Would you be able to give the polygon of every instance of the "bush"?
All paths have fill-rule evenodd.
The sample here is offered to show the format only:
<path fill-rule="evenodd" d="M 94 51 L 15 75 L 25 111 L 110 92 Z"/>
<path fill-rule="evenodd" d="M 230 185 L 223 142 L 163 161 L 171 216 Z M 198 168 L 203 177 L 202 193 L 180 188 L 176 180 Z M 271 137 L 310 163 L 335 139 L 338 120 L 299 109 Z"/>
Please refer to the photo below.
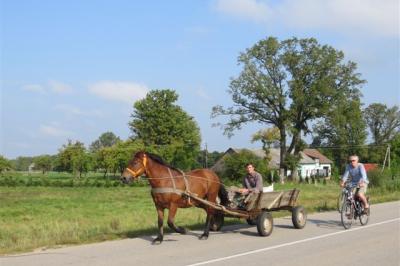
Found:
<path fill-rule="evenodd" d="M 369 187 L 374 188 L 382 188 L 390 191 L 399 190 L 400 190 L 400 178 L 397 174 L 393 174 L 393 170 L 392 169 L 388 169 L 384 171 L 378 170 L 373 170 L 368 172 L 369 186 Z"/>

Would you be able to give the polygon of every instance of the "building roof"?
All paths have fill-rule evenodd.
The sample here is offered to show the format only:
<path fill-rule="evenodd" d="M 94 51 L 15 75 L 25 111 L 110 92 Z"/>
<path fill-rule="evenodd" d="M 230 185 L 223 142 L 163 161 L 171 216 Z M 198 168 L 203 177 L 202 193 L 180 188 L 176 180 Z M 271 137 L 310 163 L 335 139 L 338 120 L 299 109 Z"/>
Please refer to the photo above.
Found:
<path fill-rule="evenodd" d="M 320 164 L 332 164 L 333 162 L 323 155 L 316 149 L 306 149 L 300 152 L 301 158 L 298 164 L 314 164 L 316 163 L 315 159 L 318 159 Z M 218 171 L 224 167 L 223 164 L 224 157 L 230 154 L 238 153 L 244 150 L 249 150 L 258 157 L 263 158 L 265 157 L 265 151 L 262 149 L 247 149 L 233 148 L 229 148 L 225 153 L 215 164 L 211 169 Z M 280 161 L 280 148 L 272 148 L 268 150 L 270 159 L 268 166 L 271 169 L 279 169 Z"/>
<path fill-rule="evenodd" d="M 332 164 L 333 162 L 321 153 L 316 149 L 304 149 L 302 152 L 313 159 L 319 159 L 319 162 L 323 164 Z"/>
<path fill-rule="evenodd" d="M 372 170 L 374 170 L 378 169 L 378 164 L 374 163 L 363 163 L 365 170 L 368 172 Z"/>

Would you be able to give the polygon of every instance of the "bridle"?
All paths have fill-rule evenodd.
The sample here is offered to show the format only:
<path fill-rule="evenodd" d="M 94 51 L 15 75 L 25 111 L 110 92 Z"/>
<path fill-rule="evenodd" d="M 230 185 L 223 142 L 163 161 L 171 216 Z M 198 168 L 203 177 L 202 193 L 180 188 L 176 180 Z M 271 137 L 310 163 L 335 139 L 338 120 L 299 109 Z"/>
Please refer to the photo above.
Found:
<path fill-rule="evenodd" d="M 136 171 L 132 170 L 131 169 L 127 167 L 126 170 L 135 177 L 137 177 L 140 172 L 142 171 L 146 172 L 147 162 L 147 158 L 146 154 L 144 154 L 142 162 L 142 167 Z"/>

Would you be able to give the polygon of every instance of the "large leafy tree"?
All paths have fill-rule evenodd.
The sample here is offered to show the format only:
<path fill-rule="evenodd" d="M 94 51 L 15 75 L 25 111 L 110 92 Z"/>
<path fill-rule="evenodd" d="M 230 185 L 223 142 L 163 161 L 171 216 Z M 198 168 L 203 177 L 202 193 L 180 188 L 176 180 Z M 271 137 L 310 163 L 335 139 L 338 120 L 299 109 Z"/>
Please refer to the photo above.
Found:
<path fill-rule="evenodd" d="M 361 104 L 357 98 L 351 101 L 343 101 L 340 105 L 334 106 L 327 116 L 322 120 L 315 124 L 314 129 L 314 137 L 312 146 L 317 147 L 325 147 L 324 152 L 328 157 L 333 158 L 337 166 L 342 170 L 349 155 L 356 154 L 365 158 L 367 150 L 364 147 L 367 136 L 366 125 L 362 115 Z"/>
<path fill-rule="evenodd" d="M 43 174 L 44 174 L 52 169 L 52 157 L 49 155 L 43 155 L 35 157 L 33 161 L 35 165 L 35 169 L 41 170 Z"/>
<path fill-rule="evenodd" d="M 113 145 L 120 141 L 120 138 L 117 136 L 112 132 L 106 132 L 102 134 L 101 134 L 98 139 L 93 142 L 92 143 L 89 148 L 91 152 L 95 152 L 101 148 L 114 146 Z"/>
<path fill-rule="evenodd" d="M 368 126 L 374 141 L 374 144 L 379 145 L 384 144 L 390 141 L 400 130 L 400 111 L 398 106 L 394 106 L 390 108 L 384 104 L 378 103 L 373 103 L 368 106 L 364 111 L 364 117 Z"/>
<path fill-rule="evenodd" d="M 57 169 L 59 170 L 71 172 L 76 176 L 81 177 L 82 173 L 84 173 L 88 171 L 91 164 L 91 158 L 84 145 L 82 142 L 76 141 L 74 142 L 68 139 L 68 143 L 63 145 L 60 149 L 57 158 Z"/>
<path fill-rule="evenodd" d="M 293 38 L 279 42 L 276 38 L 270 37 L 260 41 L 240 55 L 238 61 L 244 68 L 237 78 L 232 79 L 229 89 L 234 105 L 228 108 L 220 106 L 215 106 L 212 113 L 214 117 L 221 115 L 228 116 L 231 120 L 223 126 L 225 135 L 231 136 L 233 131 L 239 129 L 248 122 L 255 122 L 272 125 L 279 129 L 280 139 L 280 160 L 281 176 L 285 167 L 285 156 L 292 153 L 296 156 L 299 152 L 301 147 L 301 135 L 311 133 L 310 122 L 323 117 L 328 113 L 330 109 L 343 99 L 359 97 L 359 86 L 364 82 L 356 72 L 356 64 L 352 62 L 344 62 L 344 53 L 326 45 L 321 45 L 314 39 L 301 39 Z"/>
<path fill-rule="evenodd" d="M 185 169 L 189 169 L 195 165 L 197 156 L 200 149 L 200 144 L 201 140 L 199 127 L 192 117 L 185 112 L 182 108 L 175 103 L 178 99 L 177 93 L 172 90 L 164 89 L 166 90 L 153 90 L 149 92 L 143 100 L 135 102 L 134 107 L 134 111 L 131 115 L 132 119 L 129 123 L 134 139 L 142 141 L 147 149 L 151 150 L 157 153 L 166 160 L 178 167 Z"/>

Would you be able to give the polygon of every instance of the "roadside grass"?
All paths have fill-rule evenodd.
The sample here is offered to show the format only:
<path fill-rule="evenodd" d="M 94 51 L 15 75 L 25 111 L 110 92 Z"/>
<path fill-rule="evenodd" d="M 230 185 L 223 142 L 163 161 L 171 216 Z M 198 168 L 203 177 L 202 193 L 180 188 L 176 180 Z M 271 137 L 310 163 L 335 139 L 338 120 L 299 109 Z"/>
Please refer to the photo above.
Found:
<path fill-rule="evenodd" d="M 0 254 L 6 254 L 30 251 L 34 249 L 95 242 L 109 240 L 153 234 L 157 233 L 156 212 L 150 194 L 149 186 L 141 187 L 33 187 L 20 186 L 14 187 L 0 186 Z M 275 184 L 275 190 L 283 190 L 298 187 L 301 191 L 298 203 L 304 206 L 309 213 L 336 209 L 336 201 L 340 191 L 337 183 L 329 182 L 325 184 L 321 183 L 313 184 L 296 184 L 288 183 L 283 185 Z M 193 230 L 202 228 L 205 220 L 205 212 L 197 208 L 189 208 L 187 209 L 179 209 L 175 220 L 177 224 Z M 374 188 L 367 190 L 373 203 L 400 200 L 400 190 L 390 191 Z M 231 218 L 226 220 L 225 224 L 243 223 L 242 220 Z M 274 217 L 289 215 L 287 211 L 273 213 Z M 165 217 L 169 214 L 165 211 Z M 165 232 L 171 232 L 167 228 Z"/>

